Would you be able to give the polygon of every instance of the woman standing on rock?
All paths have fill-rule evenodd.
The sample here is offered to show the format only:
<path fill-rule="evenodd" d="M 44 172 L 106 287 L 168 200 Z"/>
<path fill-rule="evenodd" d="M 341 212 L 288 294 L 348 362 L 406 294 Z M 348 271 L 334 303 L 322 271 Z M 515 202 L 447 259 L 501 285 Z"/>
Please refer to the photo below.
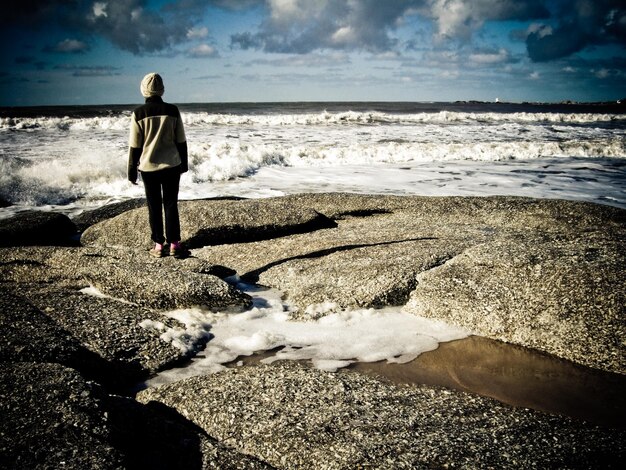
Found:
<path fill-rule="evenodd" d="M 135 109 L 132 115 L 129 142 L 128 181 L 136 184 L 139 169 L 143 180 L 147 201 L 152 240 L 156 243 L 151 255 L 162 258 L 166 253 L 166 242 L 170 244 L 169 253 L 177 258 L 187 257 L 190 253 L 180 243 L 180 226 L 178 208 L 178 199 L 180 175 L 188 170 L 188 156 L 186 139 L 183 124 L 179 110 L 175 105 L 164 102 L 161 97 L 165 91 L 162 77 L 156 73 L 149 73 L 142 80 L 140 90 L 145 99 L 145 104 Z M 165 235 L 163 224 L 163 210 L 165 214 Z"/>

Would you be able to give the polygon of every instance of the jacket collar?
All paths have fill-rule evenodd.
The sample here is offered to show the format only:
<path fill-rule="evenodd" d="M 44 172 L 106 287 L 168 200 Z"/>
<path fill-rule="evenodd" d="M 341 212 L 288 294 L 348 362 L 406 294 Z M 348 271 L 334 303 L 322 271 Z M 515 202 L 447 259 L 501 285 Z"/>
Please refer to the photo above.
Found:
<path fill-rule="evenodd" d="M 146 103 L 163 103 L 163 101 L 161 97 L 156 95 L 152 95 L 154 96 L 147 97 L 145 100 Z"/>

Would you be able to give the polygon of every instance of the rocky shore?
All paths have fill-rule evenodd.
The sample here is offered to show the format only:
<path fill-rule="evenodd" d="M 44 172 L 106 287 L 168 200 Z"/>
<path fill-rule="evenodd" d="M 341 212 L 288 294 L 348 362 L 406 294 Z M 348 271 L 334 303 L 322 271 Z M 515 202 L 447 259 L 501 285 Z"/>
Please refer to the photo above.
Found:
<path fill-rule="evenodd" d="M 597 426 L 572 418 L 504 405 L 492 399 L 432 386 L 400 386 L 352 372 L 330 374 L 299 364 L 244 367 L 134 393 L 133 387 L 160 370 L 179 365 L 200 350 L 211 335 L 199 339 L 192 348 L 180 349 L 160 338 L 157 331 L 141 326 L 146 321 L 166 323 L 171 328 L 183 326 L 162 314 L 164 310 L 199 306 L 213 310 L 237 312 L 250 306 L 250 298 L 224 279 L 233 275 L 283 291 L 296 319 L 313 319 L 332 310 L 306 308 L 321 303 L 332 303 L 335 309 L 405 305 L 408 312 L 461 326 L 480 336 L 532 348 L 591 368 L 626 375 L 625 333 L 626 210 L 586 203 L 506 197 L 401 197 L 336 194 L 306 194 L 271 199 L 182 201 L 180 205 L 182 235 L 194 256 L 184 260 L 150 258 L 146 211 L 141 200 L 112 205 L 71 220 L 59 214 L 22 213 L 0 224 L 0 330 L 4 339 L 0 348 L 0 467 L 15 468 L 350 468 L 369 465 L 378 468 L 454 467 L 458 468 L 617 467 L 625 456 L 626 429 Z"/>

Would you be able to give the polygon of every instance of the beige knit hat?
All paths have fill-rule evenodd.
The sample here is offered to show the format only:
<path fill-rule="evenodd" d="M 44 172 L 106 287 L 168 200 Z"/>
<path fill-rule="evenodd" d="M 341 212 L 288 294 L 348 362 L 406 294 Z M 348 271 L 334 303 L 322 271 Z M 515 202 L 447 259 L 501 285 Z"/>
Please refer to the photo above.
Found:
<path fill-rule="evenodd" d="M 143 79 L 141 83 L 140 89 L 143 96 L 147 98 L 153 96 L 162 96 L 164 92 L 164 86 L 163 81 L 161 77 L 158 73 L 148 73 Z"/>

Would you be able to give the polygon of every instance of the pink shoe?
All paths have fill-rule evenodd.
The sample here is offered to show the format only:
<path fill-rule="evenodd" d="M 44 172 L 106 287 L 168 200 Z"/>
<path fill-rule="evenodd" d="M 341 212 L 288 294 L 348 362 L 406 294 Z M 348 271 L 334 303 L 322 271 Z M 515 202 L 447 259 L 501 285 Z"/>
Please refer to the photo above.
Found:
<path fill-rule="evenodd" d="M 154 248 L 150 251 L 150 255 L 154 257 L 160 258 L 164 256 L 164 249 L 162 244 L 161 244 L 156 243 Z"/>
<path fill-rule="evenodd" d="M 189 257 L 192 253 L 179 242 L 172 242 L 170 246 L 170 254 L 176 258 L 177 259 L 181 259 Z"/>

